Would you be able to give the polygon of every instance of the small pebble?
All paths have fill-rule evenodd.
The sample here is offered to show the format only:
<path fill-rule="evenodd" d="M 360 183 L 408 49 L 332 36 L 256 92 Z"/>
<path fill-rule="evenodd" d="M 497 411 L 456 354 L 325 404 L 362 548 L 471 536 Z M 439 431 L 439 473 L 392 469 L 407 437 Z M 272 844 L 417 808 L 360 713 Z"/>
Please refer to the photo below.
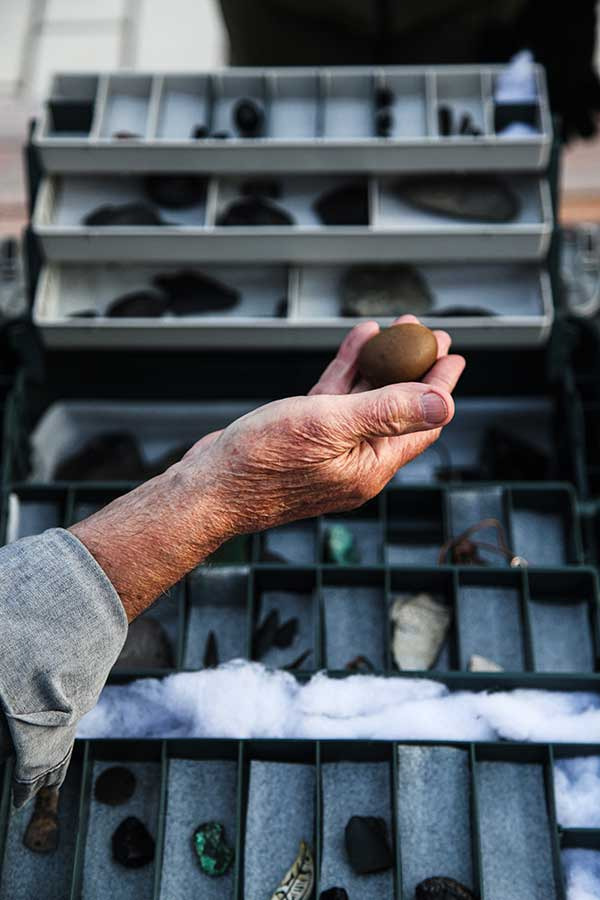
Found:
<path fill-rule="evenodd" d="M 428 328 L 416 323 L 406 323 L 392 326 L 381 331 L 367 342 L 360 351 L 358 359 L 358 367 L 361 374 L 375 387 L 382 387 L 389 384 L 418 381 L 433 365 L 437 358 L 438 348 L 435 336 Z"/>
<path fill-rule="evenodd" d="M 321 892 L 319 900 L 349 900 L 348 893 L 344 888 L 338 887 L 333 887 L 325 891 Z"/>
<path fill-rule="evenodd" d="M 264 111 L 261 104 L 251 98 L 242 98 L 235 103 L 233 110 L 233 119 L 237 128 L 242 135 L 248 137 L 256 137 L 262 134 L 264 129 L 265 117 Z"/>
<path fill-rule="evenodd" d="M 440 136 L 450 136 L 453 131 L 453 116 L 451 108 L 449 106 L 442 104 L 438 104 L 438 128 Z"/>
<path fill-rule="evenodd" d="M 136 777 L 128 768 L 121 766 L 113 766 L 106 769 L 97 777 L 94 787 L 94 796 L 97 802 L 107 805 L 114 806 L 121 805 L 129 801 L 135 792 L 136 784 Z"/>
<path fill-rule="evenodd" d="M 140 868 L 153 861 L 155 853 L 155 844 L 154 840 L 143 823 L 136 816 L 130 816 L 123 820 L 112 835 L 112 847 L 113 859 L 125 867 L 135 869 Z"/>
<path fill-rule="evenodd" d="M 351 866 L 357 874 L 369 874 L 389 870 L 393 865 L 393 858 L 388 839 L 387 826 L 384 818 L 353 816 L 347 823 L 345 831 L 345 841 L 346 849 Z"/>
<path fill-rule="evenodd" d="M 201 824 L 195 831 L 193 837 L 193 844 L 202 872 L 211 877 L 221 877 L 230 869 L 234 859 L 234 850 L 226 843 L 224 824 L 217 822 L 212 821 Z"/>
<path fill-rule="evenodd" d="M 190 136 L 193 139 L 202 139 L 207 138 L 209 133 L 207 126 L 203 124 L 198 124 L 200 125 L 195 125 L 192 129 Z"/>

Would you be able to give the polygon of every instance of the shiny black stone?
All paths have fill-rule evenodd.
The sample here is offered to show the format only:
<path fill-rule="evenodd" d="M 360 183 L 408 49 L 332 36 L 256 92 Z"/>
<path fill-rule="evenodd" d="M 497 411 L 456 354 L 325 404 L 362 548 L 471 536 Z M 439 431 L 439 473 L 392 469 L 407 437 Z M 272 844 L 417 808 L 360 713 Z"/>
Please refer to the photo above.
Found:
<path fill-rule="evenodd" d="M 153 861 L 155 853 L 155 842 L 143 823 L 135 816 L 125 818 L 112 835 L 112 851 L 114 860 L 127 868 L 140 868 Z"/>
<path fill-rule="evenodd" d="M 266 199 L 254 196 L 234 201 L 217 217 L 217 226 L 239 227 L 256 226 L 287 226 L 296 224 L 294 218 L 284 209 Z"/>
<path fill-rule="evenodd" d="M 81 480 L 93 481 L 112 480 L 142 480 L 145 476 L 145 468 L 135 437 L 127 432 L 107 432 L 89 439 L 81 449 L 68 456 L 57 465 L 53 474 L 53 478 L 60 481 Z"/>
<path fill-rule="evenodd" d="M 240 295 L 238 291 L 204 274 L 190 270 L 179 270 L 173 273 L 163 273 L 156 275 L 153 279 L 153 283 L 169 297 L 169 311 L 176 315 L 192 315 L 210 312 L 217 312 L 234 307 L 240 301 Z"/>
<path fill-rule="evenodd" d="M 506 182 L 497 176 L 485 173 L 437 173 L 403 177 L 396 182 L 393 189 L 403 201 L 414 207 L 436 215 L 466 221 L 501 223 L 512 221 L 518 214 L 520 207 L 519 199 Z"/>
<path fill-rule="evenodd" d="M 438 310 L 432 310 L 431 315 L 435 317 L 458 317 L 483 316 L 488 317 L 497 315 L 495 313 L 482 307 L 457 306 L 459 305 L 442 308 Z"/>
<path fill-rule="evenodd" d="M 277 610 L 272 610 L 254 632 L 253 643 L 253 658 L 259 660 L 273 645 L 278 631 L 280 627 L 279 618 L 279 614 Z"/>
<path fill-rule="evenodd" d="M 378 137 L 389 137 L 394 127 L 394 114 L 389 108 L 382 108 L 376 113 L 375 120 L 375 131 Z"/>
<path fill-rule="evenodd" d="M 290 619 L 279 627 L 273 639 L 273 644 L 280 649 L 284 649 L 290 646 L 295 639 L 298 631 L 299 623 L 298 619 L 295 617 Z"/>
<path fill-rule="evenodd" d="M 167 306 L 167 299 L 163 294 L 152 290 L 140 290 L 125 294 L 115 299 L 108 307 L 105 313 L 106 317 L 159 317 L 165 313 Z"/>
<path fill-rule="evenodd" d="M 366 182 L 345 183 L 326 192 L 314 202 L 313 208 L 323 224 L 333 226 L 369 225 L 369 217 L 368 190 Z"/>
<path fill-rule="evenodd" d="M 126 641 L 112 671 L 139 669 L 172 669 L 174 663 L 171 643 L 165 630 L 159 621 L 148 614 L 134 620 L 129 627 Z"/>
<path fill-rule="evenodd" d="M 476 900 L 476 895 L 469 889 L 452 878 L 441 876 L 437 876 L 425 880 L 416 886 L 415 893 L 415 900 Z"/>
<path fill-rule="evenodd" d="M 277 199 L 281 197 L 282 193 L 282 187 L 281 182 L 273 178 L 261 177 L 248 179 L 241 183 L 240 188 L 240 193 L 246 196 L 263 196 L 272 199 Z"/>
<path fill-rule="evenodd" d="M 367 874 L 383 871 L 391 868 L 393 864 L 392 852 L 389 845 L 386 824 L 384 819 L 376 817 L 367 817 L 353 816 L 347 823 L 345 831 L 345 841 L 346 849 L 350 863 L 357 874 Z"/>
<path fill-rule="evenodd" d="M 453 118 L 452 109 L 448 106 L 444 104 L 438 104 L 438 131 L 441 136 L 450 136 L 453 132 Z"/>
<path fill-rule="evenodd" d="M 334 887 L 320 893 L 319 900 L 349 900 L 348 893 L 344 888 L 338 887 Z"/>
<path fill-rule="evenodd" d="M 480 455 L 481 465 L 485 478 L 492 480 L 510 480 L 519 481 L 542 480 L 550 476 L 551 461 L 548 455 L 536 446 L 494 425 L 485 432 Z"/>
<path fill-rule="evenodd" d="M 394 103 L 395 97 L 394 93 L 388 86 L 383 86 L 376 89 L 374 97 L 375 106 L 380 109 L 384 107 L 389 107 Z"/>
<path fill-rule="evenodd" d="M 252 137 L 256 137 L 262 134 L 264 130 L 265 116 L 262 105 L 255 100 L 250 98 L 242 98 L 235 103 L 232 113 L 234 122 L 236 127 L 243 136 Z"/>
<path fill-rule="evenodd" d="M 143 202 L 134 202 L 117 205 L 105 204 L 95 209 L 83 218 L 82 223 L 87 226 L 155 226 L 167 224 L 151 206 Z"/>
<path fill-rule="evenodd" d="M 194 139 L 204 139 L 208 137 L 209 133 L 207 126 L 203 124 L 200 124 L 193 127 L 191 132 L 190 137 Z"/>
<path fill-rule="evenodd" d="M 217 641 L 215 633 L 211 630 L 208 635 L 203 660 L 203 668 L 216 668 L 219 664 L 219 659 Z"/>
<path fill-rule="evenodd" d="M 121 766 L 114 766 L 104 770 L 96 779 L 94 787 L 94 796 L 97 802 L 112 806 L 121 805 L 129 801 L 135 792 L 136 784 L 136 777 L 128 768 Z"/>
<path fill-rule="evenodd" d="M 207 181 L 204 177 L 189 175 L 148 175 L 144 180 L 144 188 L 149 198 L 159 206 L 175 209 L 182 209 L 196 205 L 205 199 Z"/>

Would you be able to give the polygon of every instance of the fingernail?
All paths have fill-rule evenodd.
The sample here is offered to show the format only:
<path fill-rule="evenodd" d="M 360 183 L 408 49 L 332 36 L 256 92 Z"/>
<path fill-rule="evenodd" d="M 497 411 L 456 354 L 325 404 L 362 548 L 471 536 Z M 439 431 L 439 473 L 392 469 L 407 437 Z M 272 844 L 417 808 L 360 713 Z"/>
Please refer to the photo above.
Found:
<path fill-rule="evenodd" d="M 446 404 L 442 397 L 435 393 L 431 392 L 424 395 L 422 399 L 423 415 L 424 420 L 427 424 L 434 425 L 438 425 L 445 421 L 449 412 Z"/>

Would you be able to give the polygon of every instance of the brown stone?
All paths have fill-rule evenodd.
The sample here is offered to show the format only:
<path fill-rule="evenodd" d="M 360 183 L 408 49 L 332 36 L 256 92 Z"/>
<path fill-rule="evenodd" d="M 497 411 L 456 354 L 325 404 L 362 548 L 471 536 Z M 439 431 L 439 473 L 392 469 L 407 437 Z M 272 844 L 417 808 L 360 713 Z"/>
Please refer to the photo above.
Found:
<path fill-rule="evenodd" d="M 37 853 L 49 853 L 55 851 L 58 845 L 59 832 L 58 815 L 59 789 L 55 787 L 44 787 L 39 790 L 36 796 L 34 809 L 23 838 L 24 845 L 30 850 Z"/>
<path fill-rule="evenodd" d="M 358 364 L 360 373 L 375 387 L 381 387 L 390 384 L 417 381 L 429 370 L 436 361 L 438 349 L 435 336 L 428 328 L 416 323 L 406 323 L 392 326 L 380 332 L 365 344 L 359 355 Z"/>

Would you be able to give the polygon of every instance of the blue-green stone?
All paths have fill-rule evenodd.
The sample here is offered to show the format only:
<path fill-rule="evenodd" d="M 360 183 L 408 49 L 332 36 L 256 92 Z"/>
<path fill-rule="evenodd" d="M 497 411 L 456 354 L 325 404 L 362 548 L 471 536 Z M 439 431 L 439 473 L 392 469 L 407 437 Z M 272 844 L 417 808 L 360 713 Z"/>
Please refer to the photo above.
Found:
<path fill-rule="evenodd" d="M 232 865 L 234 858 L 234 852 L 225 841 L 225 829 L 222 823 L 211 821 L 201 824 L 195 831 L 193 837 L 194 849 L 198 858 L 201 869 L 208 876 L 215 877 L 224 875 Z"/>
<path fill-rule="evenodd" d="M 327 528 L 325 539 L 325 556 L 326 562 L 341 565 L 356 564 L 360 562 L 360 556 L 353 533 L 346 527 L 342 525 L 334 525 Z"/>

